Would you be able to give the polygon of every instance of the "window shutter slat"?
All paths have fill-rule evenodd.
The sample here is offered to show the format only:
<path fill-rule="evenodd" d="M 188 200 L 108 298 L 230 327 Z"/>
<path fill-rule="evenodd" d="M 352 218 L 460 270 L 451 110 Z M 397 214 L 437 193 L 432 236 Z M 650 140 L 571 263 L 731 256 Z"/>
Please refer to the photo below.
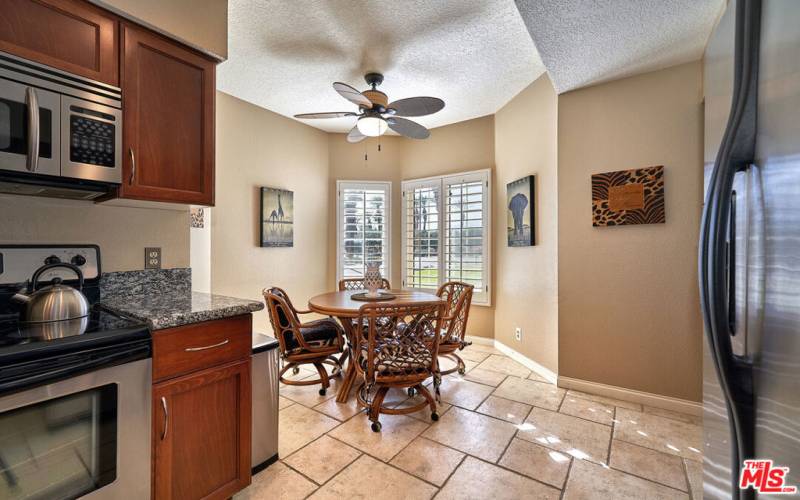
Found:
<path fill-rule="evenodd" d="M 354 278 L 363 277 L 368 263 L 379 262 L 382 276 L 387 276 L 388 248 L 388 186 L 377 185 L 373 187 L 363 185 L 343 183 L 339 191 L 340 201 L 340 222 L 340 278 Z"/>

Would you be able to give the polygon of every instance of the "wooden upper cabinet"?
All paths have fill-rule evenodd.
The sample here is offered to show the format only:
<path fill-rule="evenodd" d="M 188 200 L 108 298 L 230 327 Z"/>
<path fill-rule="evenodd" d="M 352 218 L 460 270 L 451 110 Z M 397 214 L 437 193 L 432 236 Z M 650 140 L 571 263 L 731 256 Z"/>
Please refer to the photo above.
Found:
<path fill-rule="evenodd" d="M 121 30 L 122 37 L 121 82 L 123 101 L 123 182 L 119 190 L 122 198 L 206 205 L 214 205 L 214 129 L 215 63 L 200 54 L 135 25 L 123 24 Z"/>
<path fill-rule="evenodd" d="M 0 50 L 65 71 L 115 86 L 119 86 L 118 23 L 113 15 L 80 0 L 0 0 Z"/>
<path fill-rule="evenodd" d="M 157 384 L 153 388 L 153 421 L 154 479 L 153 490 L 155 499 L 226 499 L 249 484 L 251 479 L 250 461 L 251 449 L 251 362 L 249 358 L 242 361 L 209 369 Z"/>

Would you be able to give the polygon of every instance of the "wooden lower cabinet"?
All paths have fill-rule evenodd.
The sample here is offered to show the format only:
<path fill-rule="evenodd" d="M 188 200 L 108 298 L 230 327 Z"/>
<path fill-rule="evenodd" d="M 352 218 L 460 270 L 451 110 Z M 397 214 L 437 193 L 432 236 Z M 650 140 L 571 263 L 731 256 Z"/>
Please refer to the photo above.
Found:
<path fill-rule="evenodd" d="M 250 483 L 251 425 L 251 360 L 246 359 L 203 370 L 155 384 L 153 388 L 153 434 L 154 468 L 153 493 L 155 499 L 222 499 L 230 497 Z"/>

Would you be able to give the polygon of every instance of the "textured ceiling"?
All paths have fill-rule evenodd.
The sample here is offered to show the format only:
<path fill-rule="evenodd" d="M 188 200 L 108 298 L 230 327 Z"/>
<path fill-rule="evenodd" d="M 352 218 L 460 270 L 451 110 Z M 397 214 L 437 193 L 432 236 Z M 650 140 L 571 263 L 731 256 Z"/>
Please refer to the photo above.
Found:
<path fill-rule="evenodd" d="M 219 67 L 217 87 L 222 91 L 286 116 L 300 113 L 330 111 L 355 111 L 357 107 L 338 95 L 331 87 L 333 81 L 342 81 L 362 90 L 368 88 L 362 76 L 369 71 L 384 72 L 385 80 L 380 89 L 388 94 L 390 100 L 429 94 L 447 102 L 444 111 L 414 120 L 430 128 L 494 113 L 541 74 L 544 68 L 513 0 L 327 0 L 229 0 L 229 59 Z M 304 121 L 326 131 L 345 132 L 354 126 L 354 118 Z"/>
<path fill-rule="evenodd" d="M 714 23 L 721 12 L 724 0 L 515 0 L 556 90 L 560 93 L 591 84 L 663 68 L 700 58 Z"/>

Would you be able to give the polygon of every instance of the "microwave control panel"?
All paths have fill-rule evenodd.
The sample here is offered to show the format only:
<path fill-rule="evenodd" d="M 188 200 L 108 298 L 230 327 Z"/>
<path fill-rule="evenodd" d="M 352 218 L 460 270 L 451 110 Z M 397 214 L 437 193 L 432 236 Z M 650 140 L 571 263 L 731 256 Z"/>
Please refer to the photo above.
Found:
<path fill-rule="evenodd" d="M 73 113 L 70 117 L 70 161 L 74 162 L 113 168 L 115 164 L 115 124 L 105 120 L 95 119 L 89 116 L 83 116 Z M 115 120 L 113 116 L 105 115 L 106 119 Z M 81 110 L 85 112 L 90 112 L 90 110 Z M 75 112 L 75 106 L 71 110 Z"/>

